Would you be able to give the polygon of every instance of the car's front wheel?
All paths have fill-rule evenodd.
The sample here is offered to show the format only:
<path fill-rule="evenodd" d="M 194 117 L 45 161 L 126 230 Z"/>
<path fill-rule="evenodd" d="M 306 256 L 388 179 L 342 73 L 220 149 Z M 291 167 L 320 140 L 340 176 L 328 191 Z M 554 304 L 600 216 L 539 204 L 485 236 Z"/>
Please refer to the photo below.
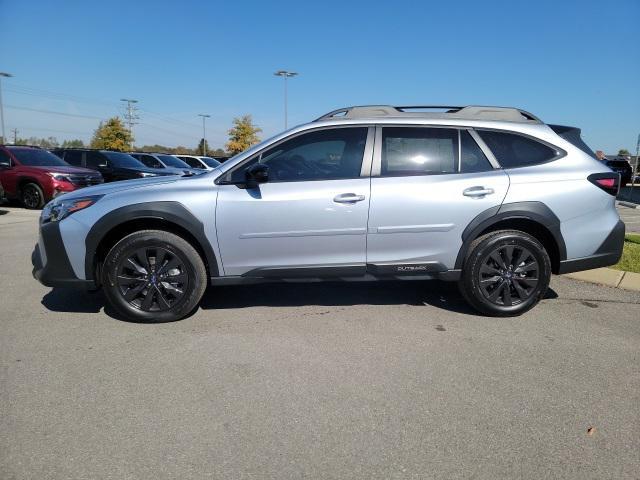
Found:
<path fill-rule="evenodd" d="M 459 286 L 462 294 L 471 305 L 482 313 L 494 316 L 514 316 L 522 314 L 536 305 L 546 292 L 550 281 L 551 269 L 550 259 L 543 245 L 536 238 L 524 232 L 503 230 L 489 233 L 475 240 L 471 245 L 465 261 Z"/>
<path fill-rule="evenodd" d="M 207 286 L 206 270 L 202 259 L 194 247 L 180 236 L 162 230 L 145 230 L 133 233 L 120 240 L 110 251 L 105 258 L 102 270 L 102 281 L 107 299 L 112 307 L 123 316 L 131 320 L 145 322 L 167 322 L 181 319 L 193 311 L 197 306 Z"/>
<path fill-rule="evenodd" d="M 43 191 L 40 186 L 35 183 L 28 183 L 22 187 L 21 192 L 21 200 L 24 207 L 28 209 L 39 209 L 43 207 L 45 202 L 44 195 Z"/>

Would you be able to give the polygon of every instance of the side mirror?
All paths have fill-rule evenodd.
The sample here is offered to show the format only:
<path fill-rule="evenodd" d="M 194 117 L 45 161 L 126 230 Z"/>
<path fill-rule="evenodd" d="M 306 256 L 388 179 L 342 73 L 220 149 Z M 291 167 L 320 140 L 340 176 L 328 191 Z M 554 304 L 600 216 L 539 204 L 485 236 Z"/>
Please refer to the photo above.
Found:
<path fill-rule="evenodd" d="M 0 163 L 0 170 L 4 170 L 11 169 L 12 167 L 10 163 Z"/>
<path fill-rule="evenodd" d="M 247 186 L 251 188 L 255 187 L 259 184 L 268 182 L 269 176 L 269 168 L 266 164 L 257 163 L 245 170 L 245 175 Z"/>

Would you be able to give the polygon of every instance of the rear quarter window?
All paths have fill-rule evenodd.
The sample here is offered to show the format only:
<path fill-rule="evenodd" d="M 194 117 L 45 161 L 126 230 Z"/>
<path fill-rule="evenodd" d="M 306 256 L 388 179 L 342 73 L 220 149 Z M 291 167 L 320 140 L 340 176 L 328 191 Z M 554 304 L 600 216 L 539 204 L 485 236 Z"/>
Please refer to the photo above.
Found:
<path fill-rule="evenodd" d="M 502 168 L 513 168 L 531 166 L 547 162 L 552 160 L 558 156 L 559 152 L 555 149 L 536 140 L 520 135 L 511 133 L 494 131 L 486 131 L 478 130 L 478 133 L 493 153 Z"/>

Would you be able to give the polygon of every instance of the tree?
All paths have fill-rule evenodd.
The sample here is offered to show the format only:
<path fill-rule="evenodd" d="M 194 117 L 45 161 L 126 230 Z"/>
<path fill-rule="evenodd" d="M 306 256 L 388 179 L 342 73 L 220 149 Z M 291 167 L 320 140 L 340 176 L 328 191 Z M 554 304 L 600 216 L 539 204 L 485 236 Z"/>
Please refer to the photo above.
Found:
<path fill-rule="evenodd" d="M 70 140 L 64 140 L 61 146 L 64 148 L 82 148 L 85 146 L 83 141 L 80 139 L 74 139 Z"/>
<path fill-rule="evenodd" d="M 210 149 L 208 143 L 206 139 L 202 138 L 199 143 L 195 151 L 197 155 L 205 155 L 208 153 L 210 153 Z"/>
<path fill-rule="evenodd" d="M 251 146 L 260 142 L 260 140 L 257 134 L 263 130 L 253 124 L 251 115 L 245 115 L 241 117 L 234 118 L 233 122 L 234 126 L 228 131 L 229 136 L 229 140 L 226 146 L 227 151 L 233 155 L 242 152 Z"/>
<path fill-rule="evenodd" d="M 629 156 L 630 154 L 630 152 L 626 149 L 619 149 L 618 154 L 620 156 Z"/>
<path fill-rule="evenodd" d="M 131 150 L 133 142 L 133 138 L 130 131 L 125 127 L 120 118 L 114 117 L 109 119 L 105 122 L 101 122 L 96 130 L 90 143 L 91 148 L 112 150 L 121 151 L 126 151 Z"/>
<path fill-rule="evenodd" d="M 209 153 L 214 156 L 223 157 L 227 155 L 225 151 L 221 148 L 218 148 Z"/>
<path fill-rule="evenodd" d="M 16 145 L 27 145 L 38 146 L 47 149 L 58 147 L 59 143 L 56 137 L 41 138 L 32 136 L 28 138 L 18 138 L 14 141 Z"/>

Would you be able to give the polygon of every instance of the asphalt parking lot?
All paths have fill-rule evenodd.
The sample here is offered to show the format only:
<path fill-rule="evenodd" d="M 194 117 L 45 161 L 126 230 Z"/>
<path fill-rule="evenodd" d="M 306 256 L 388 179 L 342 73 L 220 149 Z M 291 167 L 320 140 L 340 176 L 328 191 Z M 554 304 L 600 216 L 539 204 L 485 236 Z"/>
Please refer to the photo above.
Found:
<path fill-rule="evenodd" d="M 180 322 L 156 325 L 126 323 L 105 314 L 102 294 L 44 288 L 31 277 L 30 255 L 37 236 L 37 212 L 0 207 L 1 362 L 0 479 L 321 478 L 326 479 L 485 478 L 639 478 L 640 461 L 640 294 L 554 277 L 548 297 L 532 311 L 514 320 L 476 316 L 464 303 L 452 285 L 435 282 L 277 285 L 210 289 L 199 312 Z"/>

